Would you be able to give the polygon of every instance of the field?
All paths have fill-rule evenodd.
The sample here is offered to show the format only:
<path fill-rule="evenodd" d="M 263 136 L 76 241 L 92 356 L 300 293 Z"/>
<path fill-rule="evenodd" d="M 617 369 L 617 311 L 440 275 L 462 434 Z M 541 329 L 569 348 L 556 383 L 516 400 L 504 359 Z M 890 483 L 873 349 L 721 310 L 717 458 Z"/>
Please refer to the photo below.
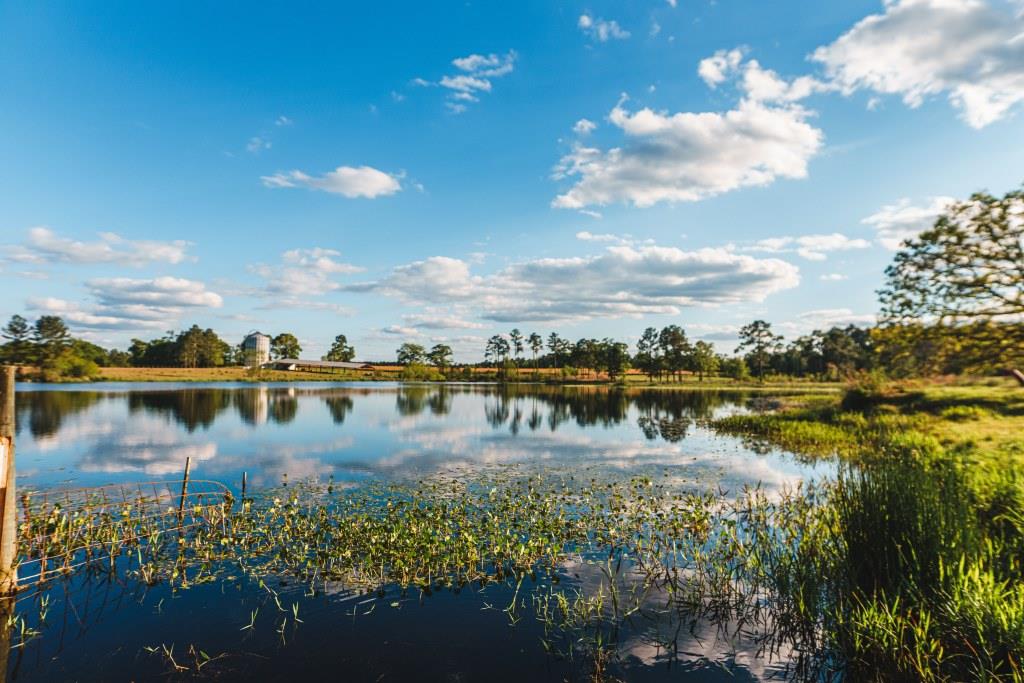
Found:
<path fill-rule="evenodd" d="M 370 371 L 314 372 L 264 370 L 256 374 L 243 367 L 200 368 L 163 368 L 103 367 L 95 381 L 134 382 L 277 382 L 300 381 L 398 381 L 402 379 L 403 366 L 380 364 Z M 739 381 L 721 377 L 708 377 L 701 381 L 695 376 L 687 374 L 679 381 L 650 381 L 648 377 L 636 371 L 629 371 L 623 382 L 628 386 L 698 389 L 738 389 L 764 391 L 789 390 L 836 392 L 841 388 L 838 383 L 795 380 Z M 564 384 L 609 384 L 607 377 L 599 375 L 584 375 L 564 379 L 558 369 L 541 368 L 537 371 L 530 369 L 520 370 L 516 381 L 525 382 L 535 381 Z M 472 381 L 497 381 L 496 370 L 489 368 L 472 368 Z M 458 380 L 462 380 L 461 369 L 453 375 Z"/>

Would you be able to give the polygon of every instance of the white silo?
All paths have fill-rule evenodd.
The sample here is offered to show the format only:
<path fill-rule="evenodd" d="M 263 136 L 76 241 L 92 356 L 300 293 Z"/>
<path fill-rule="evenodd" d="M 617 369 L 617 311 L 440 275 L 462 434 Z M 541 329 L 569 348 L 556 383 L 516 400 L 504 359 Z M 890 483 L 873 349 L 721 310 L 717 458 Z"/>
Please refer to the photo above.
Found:
<path fill-rule="evenodd" d="M 270 361 L 270 349 L 271 339 L 269 336 L 255 330 L 245 337 L 242 346 L 245 359 L 245 365 L 250 367 L 262 365 Z"/>

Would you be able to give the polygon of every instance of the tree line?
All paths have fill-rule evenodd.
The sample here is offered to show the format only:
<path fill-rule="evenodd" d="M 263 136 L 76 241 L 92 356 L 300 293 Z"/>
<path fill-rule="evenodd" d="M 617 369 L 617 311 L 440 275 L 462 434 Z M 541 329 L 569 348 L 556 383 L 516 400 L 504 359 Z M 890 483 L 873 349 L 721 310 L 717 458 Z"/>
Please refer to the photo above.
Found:
<path fill-rule="evenodd" d="M 871 330 L 855 326 L 837 327 L 803 336 L 786 345 L 782 336 L 774 334 L 769 323 L 758 319 L 739 330 L 740 345 L 730 354 L 718 352 L 713 343 L 702 340 L 690 341 L 683 327 L 673 324 L 662 328 L 648 327 L 643 331 L 633 352 L 627 343 L 610 338 L 582 338 L 574 342 L 553 331 L 545 338 L 535 332 L 526 335 L 514 328 L 507 335 L 497 334 L 486 341 L 483 361 L 467 365 L 497 369 L 499 376 L 511 376 L 523 369 L 559 369 L 564 376 L 618 379 L 633 367 L 653 380 L 680 380 L 684 373 L 697 376 L 699 380 L 718 374 L 735 379 L 762 378 L 769 374 L 823 378 L 836 378 L 856 371 L 872 369 L 876 363 Z M 440 343 L 429 350 L 417 343 L 405 342 L 397 350 L 397 363 L 408 366 L 431 365 L 445 374 L 451 366 L 452 349 Z"/>
<path fill-rule="evenodd" d="M 169 331 L 161 337 L 149 340 L 133 338 L 126 350 L 106 349 L 91 342 L 73 337 L 63 319 L 54 315 L 43 315 L 33 322 L 16 313 L 0 331 L 4 343 L 0 345 L 0 363 L 37 368 L 41 378 L 48 380 L 96 377 L 101 367 L 160 367 L 205 368 L 245 365 L 248 359 L 242 342 L 232 345 L 222 339 L 214 330 L 196 325 L 181 331 Z M 297 358 L 303 350 L 294 334 L 285 331 L 271 338 L 271 358 Z M 324 360 L 352 360 L 355 352 L 343 335 L 339 335 Z"/>

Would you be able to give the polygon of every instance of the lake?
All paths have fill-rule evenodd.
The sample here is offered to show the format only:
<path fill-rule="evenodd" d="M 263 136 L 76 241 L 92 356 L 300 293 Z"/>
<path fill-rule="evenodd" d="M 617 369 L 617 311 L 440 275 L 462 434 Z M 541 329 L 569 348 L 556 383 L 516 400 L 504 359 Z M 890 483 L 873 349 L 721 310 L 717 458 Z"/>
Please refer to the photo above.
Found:
<path fill-rule="evenodd" d="M 314 383 L 281 385 L 173 384 L 18 385 L 17 403 L 18 487 L 91 486 L 112 483 L 170 479 L 181 474 L 186 457 L 191 457 L 193 477 L 217 480 L 237 489 L 245 471 L 254 487 L 312 478 L 356 481 L 371 477 L 402 477 L 519 463 L 535 466 L 572 464 L 650 472 L 667 468 L 678 478 L 699 487 L 756 485 L 778 487 L 808 477 L 814 470 L 782 452 L 751 448 L 736 438 L 717 435 L 702 425 L 702 420 L 771 403 L 771 398 L 731 392 L 690 392 L 653 389 L 610 390 L 602 387 L 559 388 L 532 385 L 332 384 Z"/>
<path fill-rule="evenodd" d="M 166 384 L 18 385 L 17 402 L 18 491 L 180 479 L 186 457 L 191 458 L 193 478 L 220 481 L 238 493 L 245 471 L 251 489 L 271 489 L 310 480 L 332 481 L 340 488 L 382 481 L 414 481 L 439 475 L 464 477 L 491 471 L 569 472 L 588 477 L 648 475 L 682 490 L 737 490 L 758 485 L 769 493 L 833 473 L 830 463 L 809 464 L 787 453 L 713 432 L 705 424 L 709 418 L 771 406 L 774 398 L 758 394 L 528 385 L 332 383 L 289 384 Z M 148 678 L 167 674 L 168 658 L 147 649 L 174 644 L 179 659 L 190 645 L 225 655 L 218 678 L 397 680 L 585 680 L 580 664 L 546 654 L 539 644 L 541 626 L 528 619 L 511 626 L 507 615 L 492 606 L 509 600 L 510 587 L 496 584 L 477 590 L 439 591 L 427 598 L 389 590 L 383 598 L 354 599 L 348 594 L 310 596 L 284 582 L 278 589 L 301 606 L 301 627 L 281 633 L 272 626 L 245 630 L 254 610 L 268 612 L 266 594 L 246 580 L 199 585 L 185 591 L 115 582 L 100 585 L 78 579 L 60 591 L 51 588 L 48 615 L 37 620 L 41 635 L 12 654 L 11 676 L 23 680 Z M 615 674 L 627 680 L 759 680 L 780 674 L 780 661 L 769 661 L 740 636 L 725 637 L 715 626 L 696 624 L 678 637 L 671 655 L 645 637 L 643 625 L 623 631 L 622 657 Z M 566 562 L 563 583 L 583 589 L 597 578 L 590 564 Z"/>

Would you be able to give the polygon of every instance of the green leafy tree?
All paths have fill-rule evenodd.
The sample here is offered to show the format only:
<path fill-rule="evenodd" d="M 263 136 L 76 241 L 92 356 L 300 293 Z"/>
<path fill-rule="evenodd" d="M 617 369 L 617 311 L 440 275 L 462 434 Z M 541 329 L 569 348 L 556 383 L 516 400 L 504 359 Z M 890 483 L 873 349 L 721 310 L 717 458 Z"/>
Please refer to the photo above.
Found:
<path fill-rule="evenodd" d="M 86 340 L 78 339 L 71 339 L 68 345 L 67 353 L 92 363 L 99 367 L 103 367 L 109 365 L 109 352 L 102 347 Z"/>
<path fill-rule="evenodd" d="M 62 355 L 69 345 L 71 340 L 69 331 L 62 319 L 58 316 L 47 315 L 39 318 L 36 322 L 33 329 L 33 341 L 36 348 L 38 364 L 43 368 L 53 367 L 57 360 Z"/>
<path fill-rule="evenodd" d="M 131 340 L 128 351 L 129 359 L 130 364 L 135 367 L 144 367 L 149 344 L 142 340 L 135 338 Z"/>
<path fill-rule="evenodd" d="M 661 360 L 658 354 L 658 341 L 659 337 L 658 330 L 653 327 L 649 327 L 644 330 L 637 344 L 636 366 L 648 376 L 649 380 L 653 380 L 661 371 Z"/>
<path fill-rule="evenodd" d="M 552 357 L 553 363 L 555 366 L 560 367 L 564 361 L 564 357 L 562 356 L 563 346 L 563 341 L 559 335 L 555 332 L 551 332 L 548 337 L 547 342 L 547 347 Z"/>
<path fill-rule="evenodd" d="M 405 365 L 422 364 L 426 358 L 426 350 L 422 345 L 414 343 L 406 342 L 401 345 L 397 351 L 397 360 L 399 364 Z"/>
<path fill-rule="evenodd" d="M 514 328 L 509 334 L 509 339 L 511 343 L 511 349 L 514 355 L 514 358 L 518 361 L 524 350 L 524 337 L 518 328 Z"/>
<path fill-rule="evenodd" d="M 721 373 L 725 376 L 735 380 L 747 380 L 750 376 L 750 372 L 748 367 L 744 358 L 740 357 L 719 356 L 719 368 Z"/>
<path fill-rule="evenodd" d="M 777 352 L 783 340 L 781 336 L 775 335 L 771 330 L 771 325 L 763 320 L 756 320 L 751 323 L 742 327 L 739 332 L 740 343 L 736 350 L 737 354 L 746 352 L 748 359 L 755 369 L 759 380 L 763 380 L 765 370 L 768 366 L 773 353 Z"/>
<path fill-rule="evenodd" d="M 447 369 L 451 364 L 453 353 L 452 347 L 442 343 L 438 343 L 432 347 L 426 356 L 427 360 L 439 370 L 442 374 L 446 373 Z"/>
<path fill-rule="evenodd" d="M 846 328 L 834 327 L 823 333 L 818 333 L 820 339 L 819 352 L 825 371 L 832 367 L 835 372 L 845 375 L 857 370 L 869 369 L 871 359 L 870 336 L 855 326 L 849 326 Z"/>
<path fill-rule="evenodd" d="M 279 359 L 289 358 L 294 359 L 298 359 L 301 353 L 302 349 L 297 338 L 292 333 L 280 333 L 271 340 L 271 353 L 274 358 Z"/>
<path fill-rule="evenodd" d="M 886 284 L 879 292 L 883 324 L 903 326 L 908 333 L 932 325 L 967 328 L 971 342 L 960 351 L 969 356 L 972 365 L 980 368 L 1024 363 L 1024 208 L 1024 191 L 1016 190 L 1001 198 L 985 193 L 975 193 L 969 200 L 953 204 L 936 221 L 932 228 L 904 242 L 886 271 Z"/>
<path fill-rule="evenodd" d="M 608 375 L 609 379 L 613 381 L 624 375 L 630 367 L 630 357 L 628 344 L 622 342 L 618 342 L 610 338 L 606 338 L 601 342 L 600 349 L 602 358 L 601 363 Z"/>
<path fill-rule="evenodd" d="M 703 381 L 705 375 L 715 374 L 719 368 L 719 359 L 715 352 L 713 344 L 703 341 L 697 341 L 692 346 L 689 359 L 691 370 L 698 374 L 699 381 Z"/>
<path fill-rule="evenodd" d="M 557 367 L 563 367 L 566 363 L 570 362 L 573 350 L 573 343 L 567 339 L 561 338 L 557 333 L 553 332 L 548 336 L 547 345 L 552 357 L 553 365 Z"/>
<path fill-rule="evenodd" d="M 681 372 L 686 369 L 687 361 L 690 351 L 690 346 L 684 330 L 677 325 L 669 325 L 662 329 L 658 338 L 658 346 L 661 351 L 661 356 L 665 370 L 672 374 L 676 375 L 677 379 L 681 379 Z"/>
<path fill-rule="evenodd" d="M 534 369 L 536 370 L 539 368 L 538 363 L 538 354 L 544 347 L 544 341 L 540 334 L 535 332 L 530 334 L 527 341 L 533 356 Z"/>
<path fill-rule="evenodd" d="M 9 341 L 3 346 L 3 355 L 5 362 L 16 364 L 30 364 L 33 360 L 33 345 L 31 339 L 31 328 L 27 320 L 19 315 L 14 315 L 3 329 L 2 336 Z"/>
<path fill-rule="evenodd" d="M 113 349 L 108 352 L 107 366 L 112 367 L 129 367 L 131 364 L 131 357 L 129 353 L 117 349 Z"/>
<path fill-rule="evenodd" d="M 487 342 L 485 349 L 485 359 L 492 363 L 503 363 L 508 357 L 510 350 L 509 342 L 502 335 L 493 335 Z"/>
<path fill-rule="evenodd" d="M 578 368 L 583 369 L 590 369 L 596 373 L 601 364 L 601 360 L 599 356 L 599 343 L 596 339 L 580 338 L 572 348 L 571 355 L 571 363 Z"/>
<path fill-rule="evenodd" d="M 182 367 L 189 368 L 195 368 L 200 367 L 200 359 L 203 353 L 203 332 L 197 325 L 193 325 L 190 329 L 180 334 L 177 339 L 178 349 L 178 356 Z"/>
<path fill-rule="evenodd" d="M 335 338 L 329 351 L 322 360 L 338 362 L 351 362 L 355 357 L 355 350 L 353 346 L 348 343 L 347 338 L 344 334 L 338 334 Z"/>
<path fill-rule="evenodd" d="M 203 330 L 198 325 L 194 325 L 178 335 L 174 342 L 176 349 L 177 366 L 189 368 L 198 368 L 219 367 L 225 364 L 226 358 L 231 352 L 231 347 L 225 342 L 210 328 Z"/>

